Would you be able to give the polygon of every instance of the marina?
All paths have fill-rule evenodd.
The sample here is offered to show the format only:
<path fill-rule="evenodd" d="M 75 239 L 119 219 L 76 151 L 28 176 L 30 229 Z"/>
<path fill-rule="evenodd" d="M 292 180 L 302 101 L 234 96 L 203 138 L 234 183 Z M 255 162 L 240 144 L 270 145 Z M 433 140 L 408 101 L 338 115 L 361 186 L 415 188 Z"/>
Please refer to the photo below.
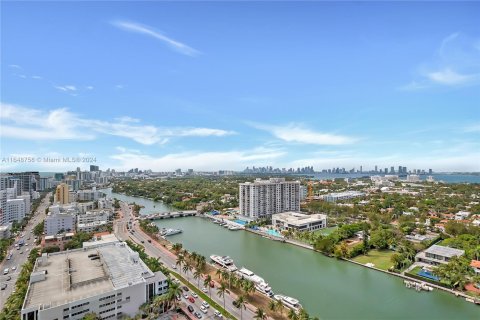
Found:
<path fill-rule="evenodd" d="M 207 257 L 213 253 L 227 255 L 233 259 L 236 265 L 243 266 L 265 278 L 273 291 L 298 299 L 302 305 L 311 315 L 326 319 L 449 319 L 478 319 L 478 306 L 440 290 L 435 290 L 428 294 L 420 294 L 406 289 L 402 279 L 373 269 L 326 257 L 313 251 L 271 240 L 251 232 L 232 232 L 206 219 L 197 217 L 182 218 L 153 221 L 160 228 L 180 228 L 183 232 L 169 237 L 169 241 L 181 243 L 185 249 L 197 252 Z M 156 202 L 150 201 L 150 205 L 144 200 L 141 212 L 152 210 Z M 299 271 L 302 276 L 295 276 Z"/>

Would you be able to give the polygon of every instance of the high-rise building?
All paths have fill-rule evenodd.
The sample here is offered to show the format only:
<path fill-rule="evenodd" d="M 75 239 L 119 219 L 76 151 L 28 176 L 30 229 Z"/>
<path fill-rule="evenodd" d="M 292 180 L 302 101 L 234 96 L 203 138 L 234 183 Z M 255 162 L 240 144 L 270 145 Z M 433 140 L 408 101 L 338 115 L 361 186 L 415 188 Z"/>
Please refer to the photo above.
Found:
<path fill-rule="evenodd" d="M 68 204 L 69 202 L 69 188 L 67 184 L 66 183 L 62 183 L 57 186 L 55 194 L 55 201 L 61 204 Z"/>
<path fill-rule="evenodd" d="M 390 173 L 393 173 L 391 174 L 395 173 L 394 167 L 392 166 L 391 166 L 390 171 Z"/>
<path fill-rule="evenodd" d="M 253 182 L 239 183 L 240 214 L 253 219 L 268 217 L 277 213 L 291 211 L 300 212 L 300 181 L 287 181 L 283 178 L 272 178 L 268 180 L 257 179 Z"/>
<path fill-rule="evenodd" d="M 430 168 L 428 172 L 430 173 L 428 174 L 430 174 L 434 173 L 433 172 L 432 168 L 431 170 Z"/>
<path fill-rule="evenodd" d="M 90 172 L 100 171 L 99 170 L 99 166 L 94 165 L 90 165 Z"/>
<path fill-rule="evenodd" d="M 377 173 L 378 171 L 378 167 L 379 166 L 375 165 L 375 171 L 373 172 Z"/>

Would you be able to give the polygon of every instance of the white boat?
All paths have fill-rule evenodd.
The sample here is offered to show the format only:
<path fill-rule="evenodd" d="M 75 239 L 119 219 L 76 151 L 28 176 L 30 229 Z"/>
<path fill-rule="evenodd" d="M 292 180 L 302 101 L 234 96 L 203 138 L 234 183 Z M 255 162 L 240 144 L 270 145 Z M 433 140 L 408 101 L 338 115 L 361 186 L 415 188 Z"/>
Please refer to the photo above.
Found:
<path fill-rule="evenodd" d="M 219 265 L 231 271 L 235 271 L 238 269 L 237 268 L 234 263 L 233 259 L 228 256 L 211 255 L 210 258 L 213 261 Z"/>
<path fill-rule="evenodd" d="M 168 228 L 170 229 L 162 229 L 160 235 L 164 237 L 167 236 L 173 235 L 176 234 L 180 233 L 183 231 L 180 229 L 174 229 Z"/>
<path fill-rule="evenodd" d="M 256 284 L 255 287 L 257 291 L 269 297 L 271 297 L 273 296 L 273 292 L 271 288 L 267 283 L 264 282 L 260 284 Z"/>
<path fill-rule="evenodd" d="M 274 295 L 274 299 L 282 302 L 285 306 L 298 312 L 302 307 L 302 306 L 297 299 L 290 297 L 282 295 Z"/>
<path fill-rule="evenodd" d="M 233 225 L 231 226 L 230 226 L 227 228 L 231 231 L 234 231 L 243 229 L 242 227 Z"/>
<path fill-rule="evenodd" d="M 237 275 L 242 278 L 248 280 L 252 281 L 255 285 L 263 285 L 268 286 L 268 284 L 264 279 L 259 276 L 255 274 L 251 271 L 245 268 L 241 268 L 241 269 L 237 271 Z"/>

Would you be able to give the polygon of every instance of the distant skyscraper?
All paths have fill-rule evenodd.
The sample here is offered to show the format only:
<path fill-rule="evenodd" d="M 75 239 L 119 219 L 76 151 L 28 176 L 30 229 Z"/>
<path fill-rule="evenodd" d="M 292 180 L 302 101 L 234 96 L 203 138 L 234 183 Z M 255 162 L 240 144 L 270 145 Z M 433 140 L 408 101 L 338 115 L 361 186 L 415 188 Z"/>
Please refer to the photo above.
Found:
<path fill-rule="evenodd" d="M 433 172 L 433 170 L 431 169 L 429 169 L 429 174 L 432 174 Z"/>
<path fill-rule="evenodd" d="M 391 174 L 395 173 L 394 167 L 392 166 L 391 166 L 390 171 L 390 173 L 393 173 Z"/>
<path fill-rule="evenodd" d="M 375 166 L 375 173 L 379 172 L 378 171 L 378 168 L 376 164 Z"/>
<path fill-rule="evenodd" d="M 90 172 L 99 171 L 99 166 L 94 165 L 90 165 Z"/>
<path fill-rule="evenodd" d="M 364 172 L 363 171 L 363 166 L 360 166 L 360 173 Z"/>

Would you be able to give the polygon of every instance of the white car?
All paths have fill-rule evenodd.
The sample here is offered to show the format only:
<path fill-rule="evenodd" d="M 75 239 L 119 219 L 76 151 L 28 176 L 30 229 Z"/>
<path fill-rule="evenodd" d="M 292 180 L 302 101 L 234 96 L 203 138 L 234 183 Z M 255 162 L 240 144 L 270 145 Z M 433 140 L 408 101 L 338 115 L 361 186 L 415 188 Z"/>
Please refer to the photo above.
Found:
<path fill-rule="evenodd" d="M 198 298 L 198 295 L 194 292 L 191 293 L 192 297 L 197 298 Z"/>
<path fill-rule="evenodd" d="M 202 289 L 202 292 L 207 293 L 208 291 L 207 287 L 204 286 Z"/>
<path fill-rule="evenodd" d="M 223 318 L 223 316 L 219 311 L 215 310 L 214 313 L 214 317 Z"/>
<path fill-rule="evenodd" d="M 202 305 L 200 308 L 200 309 L 205 315 L 208 311 L 207 308 Z"/>
<path fill-rule="evenodd" d="M 211 306 L 205 301 L 203 301 L 202 304 L 203 307 L 208 308 Z"/>
<path fill-rule="evenodd" d="M 186 299 L 188 299 L 188 297 L 189 297 L 187 293 L 183 293 L 183 297 Z"/>
<path fill-rule="evenodd" d="M 14 266 L 10 269 L 13 271 L 17 270 L 16 269 L 16 266 Z"/>

